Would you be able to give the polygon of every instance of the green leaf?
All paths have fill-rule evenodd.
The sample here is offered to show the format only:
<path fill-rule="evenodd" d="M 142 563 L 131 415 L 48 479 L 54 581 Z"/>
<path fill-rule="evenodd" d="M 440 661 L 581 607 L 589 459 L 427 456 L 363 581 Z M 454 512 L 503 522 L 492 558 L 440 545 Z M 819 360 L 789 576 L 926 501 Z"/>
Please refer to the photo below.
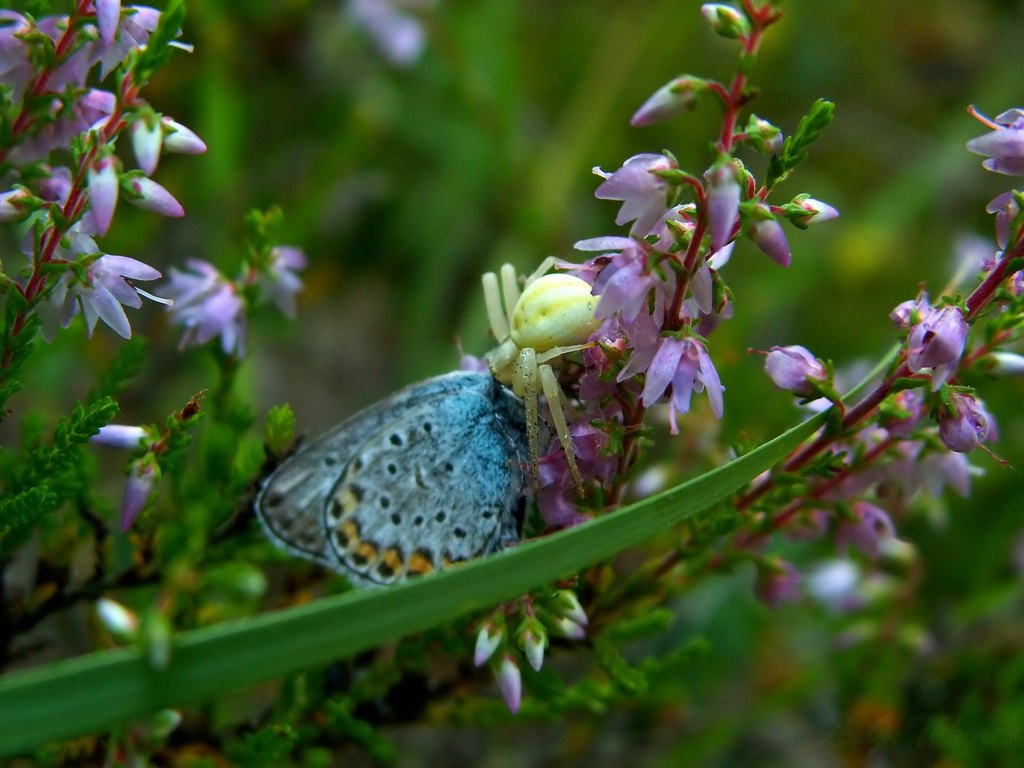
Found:
<path fill-rule="evenodd" d="M 639 616 L 627 618 L 612 625 L 604 632 L 604 636 L 613 641 L 618 642 L 659 634 L 667 630 L 674 618 L 672 611 L 666 608 L 656 608 L 647 611 Z"/>
<path fill-rule="evenodd" d="M 765 188 L 771 189 L 786 178 L 796 167 L 806 159 L 810 148 L 821 136 L 824 130 L 831 122 L 834 116 L 835 104 L 819 98 L 812 106 L 807 115 L 802 118 L 795 133 L 785 139 L 781 152 L 771 159 L 766 176 Z"/>
<path fill-rule="evenodd" d="M 240 744 L 228 745 L 227 754 L 234 764 L 261 768 L 265 766 L 279 766 L 291 754 L 299 737 L 289 725 L 271 725 L 246 734 Z"/>
<path fill-rule="evenodd" d="M 158 26 L 149 37 L 146 47 L 141 51 L 132 68 L 136 85 L 142 85 L 148 82 L 155 73 L 166 65 L 172 53 L 171 43 L 180 33 L 186 12 L 184 0 L 169 0 L 166 7 L 160 15 Z"/>
<path fill-rule="evenodd" d="M 780 460 L 822 426 L 823 415 L 819 414 L 744 456 L 688 482 L 586 524 L 541 539 L 525 542 L 514 549 L 384 590 L 356 590 L 252 617 L 178 634 L 167 669 L 154 670 L 140 648 L 105 650 L 0 677 L 0 755 L 16 754 L 49 741 L 102 730 L 164 708 L 213 699 L 226 693 L 353 655 L 407 634 L 442 624 L 525 593 L 534 587 L 599 562 L 711 509 Z"/>
<path fill-rule="evenodd" d="M 595 657 L 599 665 L 622 690 L 632 695 L 642 695 L 647 689 L 647 679 L 640 671 L 630 666 L 618 650 L 608 638 L 601 636 L 594 640 L 594 649 Z"/>
<path fill-rule="evenodd" d="M 279 456 L 284 454 L 286 450 L 291 447 L 295 440 L 296 428 L 296 419 L 293 411 L 288 403 L 280 406 L 273 406 L 267 413 L 265 432 L 266 443 L 272 454 Z"/>

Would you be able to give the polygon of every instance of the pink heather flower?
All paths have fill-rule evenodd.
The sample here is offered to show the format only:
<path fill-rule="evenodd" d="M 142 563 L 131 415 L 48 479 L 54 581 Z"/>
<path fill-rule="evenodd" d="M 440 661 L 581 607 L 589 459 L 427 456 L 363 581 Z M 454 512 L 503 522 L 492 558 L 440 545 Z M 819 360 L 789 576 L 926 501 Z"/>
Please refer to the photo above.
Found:
<path fill-rule="evenodd" d="M 520 670 L 514 658 L 509 654 L 505 654 L 500 664 L 495 671 L 497 684 L 510 711 L 514 714 L 518 712 L 521 704 L 522 683 Z"/>
<path fill-rule="evenodd" d="M 648 235 L 669 210 L 668 203 L 669 185 L 652 171 L 676 169 L 676 164 L 663 154 L 639 154 L 627 159 L 621 168 L 609 174 L 595 166 L 594 173 L 606 180 L 595 190 L 595 196 L 599 199 L 623 201 L 614 223 L 619 225 L 634 221 L 630 234 L 639 237 Z"/>
<path fill-rule="evenodd" d="M 182 124 L 164 115 L 161 119 L 161 124 L 163 131 L 163 148 L 169 152 L 184 154 L 200 154 L 206 152 L 207 146 L 198 135 Z"/>
<path fill-rule="evenodd" d="M 103 625 L 114 638 L 121 642 L 129 642 L 138 637 L 139 624 L 138 616 L 121 604 L 108 598 L 102 597 L 96 601 L 96 609 L 97 615 Z"/>
<path fill-rule="evenodd" d="M 611 262 L 600 275 L 595 286 L 595 293 L 600 297 L 594 315 L 602 319 L 618 314 L 625 323 L 631 322 L 647 307 L 649 294 L 657 287 L 659 282 L 653 274 L 645 272 L 644 259 L 640 258 L 630 258 L 629 253 L 625 251 L 613 257 Z"/>
<path fill-rule="evenodd" d="M 87 174 L 90 208 L 97 235 L 104 235 L 109 229 L 116 206 L 119 189 L 119 177 L 116 157 L 108 156 L 99 160 L 90 167 Z"/>
<path fill-rule="evenodd" d="M 141 294 L 153 300 L 167 304 L 166 300 L 140 290 L 134 285 L 134 281 L 151 281 L 159 278 L 162 273 L 147 264 L 125 256 L 105 254 L 96 259 L 87 267 L 87 283 L 77 283 L 73 272 L 66 272 L 57 283 L 49 297 L 49 302 L 52 307 L 59 309 L 61 327 L 67 328 L 80 310 L 85 319 L 90 337 L 94 331 L 97 320 L 101 320 L 119 335 L 126 339 L 131 337 L 131 328 L 123 307 L 138 308 L 142 306 Z M 47 329 L 44 324 L 44 337 L 52 340 L 52 329 Z M 81 242 L 92 242 L 88 236 L 81 235 Z M 90 252 L 95 252 L 95 242 Z"/>
<path fill-rule="evenodd" d="M 586 631 L 584 626 L 575 621 L 570 618 L 562 616 L 553 620 L 550 625 L 552 630 L 558 635 L 565 638 L 578 641 L 583 640 L 586 636 Z"/>
<path fill-rule="evenodd" d="M 755 212 L 755 217 L 750 226 L 750 235 L 755 244 L 767 255 L 782 266 L 787 267 L 791 264 L 791 252 L 783 229 L 780 222 L 775 218 L 762 218 Z M 768 207 L 759 205 L 758 209 L 767 212 Z"/>
<path fill-rule="evenodd" d="M 58 166 L 52 168 L 44 167 L 50 174 L 37 181 L 37 191 L 42 199 L 52 202 L 65 203 L 71 188 L 71 172 L 67 167 Z"/>
<path fill-rule="evenodd" d="M 999 195 L 988 203 L 985 212 L 996 215 L 996 228 L 997 242 L 1000 248 L 1005 250 L 1008 246 L 1011 233 L 1010 228 L 1019 213 L 1019 207 L 1012 192 L 1006 192 Z"/>
<path fill-rule="evenodd" d="M 504 634 L 503 630 L 490 622 L 486 622 L 480 629 L 477 636 L 474 654 L 474 665 L 480 667 L 490 659 L 501 644 L 504 638 Z"/>
<path fill-rule="evenodd" d="M 950 375 L 963 354 L 969 329 L 963 311 L 957 307 L 948 305 L 928 312 L 911 330 L 907 342 L 907 364 L 912 373 L 925 368 L 934 368 L 933 389 L 937 389 Z"/>
<path fill-rule="evenodd" d="M 132 125 L 131 130 L 132 148 L 140 169 L 148 176 L 152 175 L 158 166 L 163 138 L 161 124 L 151 115 L 139 117 Z"/>
<path fill-rule="evenodd" d="M 523 623 L 518 632 L 518 644 L 533 669 L 538 672 L 543 665 L 545 650 L 548 641 L 546 632 L 542 624 L 535 618 L 527 618 Z"/>
<path fill-rule="evenodd" d="M 539 483 L 538 507 L 545 522 L 555 528 L 570 527 L 590 519 L 587 515 L 580 513 L 571 499 L 577 496 L 563 451 L 555 440 L 553 444 L 549 453 L 541 459 L 539 470 Z M 584 478 L 608 476 L 612 471 L 617 460 L 614 456 L 605 456 L 600 454 L 607 444 L 607 435 L 587 422 L 579 422 L 569 426 L 577 464 Z"/>
<path fill-rule="evenodd" d="M 90 50 L 85 48 L 94 62 L 97 58 L 101 65 L 101 79 L 123 62 L 131 52 L 145 47 L 150 35 L 156 28 L 159 22 L 160 12 L 154 8 L 143 6 L 128 6 L 120 16 L 117 27 L 117 31 L 110 44 L 105 44 L 101 41 Z M 170 44 L 189 51 L 189 46 L 178 43 Z"/>
<path fill-rule="evenodd" d="M 891 311 L 889 316 L 898 329 L 907 330 L 921 321 L 932 309 L 926 294 L 922 294 L 915 299 L 902 302 Z"/>
<path fill-rule="evenodd" d="M 149 456 L 132 462 L 130 467 L 128 480 L 125 488 L 120 519 L 120 526 L 122 531 L 129 530 L 145 506 L 150 497 L 159 473 L 154 461 Z"/>
<path fill-rule="evenodd" d="M 715 33 L 727 38 L 733 39 L 750 34 L 750 22 L 742 12 L 730 5 L 717 3 L 706 3 L 701 6 L 701 14 L 709 24 Z"/>
<path fill-rule="evenodd" d="M 778 154 L 783 147 L 784 139 L 782 132 L 779 128 L 768 121 L 752 114 L 745 132 L 752 143 L 762 152 L 766 154 Z"/>
<path fill-rule="evenodd" d="M 649 97 L 630 119 L 630 126 L 639 127 L 653 124 L 693 108 L 697 95 L 707 88 L 707 81 L 693 76 L 685 75 L 674 79 L 662 86 Z"/>
<path fill-rule="evenodd" d="M 992 373 L 1007 376 L 1019 376 L 1024 374 L 1024 355 L 1016 353 L 1004 351 L 992 351 L 991 356 L 993 362 Z"/>
<path fill-rule="evenodd" d="M 278 246 L 271 249 L 269 263 L 266 270 L 259 272 L 258 281 L 266 296 L 288 317 L 293 318 L 296 313 L 295 296 L 302 286 L 302 282 L 295 272 L 306 267 L 307 260 L 302 250 L 292 246 Z"/>
<path fill-rule="evenodd" d="M 970 495 L 970 480 L 972 468 L 964 454 L 941 450 L 931 450 L 918 455 L 910 468 L 911 479 L 910 486 L 911 491 L 923 488 L 931 497 L 938 498 L 947 486 L 951 488 L 964 498 Z"/>
<path fill-rule="evenodd" d="M 807 575 L 806 586 L 808 594 L 834 612 L 845 613 L 857 610 L 865 601 L 859 590 L 860 574 L 856 564 L 848 559 L 835 559 L 815 565 Z"/>
<path fill-rule="evenodd" d="M 163 187 L 151 179 L 144 177 L 134 177 L 127 182 L 133 194 L 126 199 L 139 208 L 170 217 L 179 217 L 184 216 L 184 210 L 178 201 Z"/>
<path fill-rule="evenodd" d="M 619 383 L 625 382 L 648 369 L 661 343 L 661 326 L 650 314 L 643 313 L 638 316 L 634 322 L 627 325 L 624 329 L 628 346 L 632 351 L 628 361 L 616 378 Z"/>
<path fill-rule="evenodd" d="M 142 442 L 146 437 L 148 433 L 144 427 L 128 425 L 109 424 L 100 428 L 98 433 L 89 438 L 91 442 L 120 450 L 133 451 L 142 447 Z"/>
<path fill-rule="evenodd" d="M 924 397 L 918 389 L 907 389 L 896 393 L 892 398 L 892 404 L 897 408 L 903 411 L 906 415 L 898 415 L 884 422 L 884 426 L 890 435 L 897 437 L 908 437 L 920 421 L 924 413 Z"/>
<path fill-rule="evenodd" d="M 788 602 L 795 602 L 800 599 L 801 595 L 800 585 L 801 575 L 792 563 L 776 560 L 770 563 L 759 565 L 754 590 L 758 599 L 768 607 L 777 608 L 782 604 Z"/>
<path fill-rule="evenodd" d="M 33 74 L 33 66 L 29 56 L 29 47 L 24 40 L 19 37 L 30 30 L 30 25 L 27 19 L 22 15 L 10 10 L 0 10 L 0 81 L 11 88 L 11 99 L 13 104 L 20 101 L 25 89 Z"/>
<path fill-rule="evenodd" d="M 66 104 L 57 99 L 50 101 L 49 122 L 45 123 L 35 135 L 14 147 L 10 153 L 11 161 L 21 166 L 45 159 L 52 150 L 69 146 L 72 140 L 81 134 L 104 127 L 116 105 L 116 98 L 110 92 L 89 88 L 72 102 Z M 63 87 L 56 83 L 62 71 L 69 65 L 75 63 L 79 54 L 75 53 L 68 62 L 53 75 L 48 82 L 48 87 L 54 91 L 62 87 L 81 88 L 86 72 L 76 72 Z"/>
<path fill-rule="evenodd" d="M 873 560 L 879 555 L 882 540 L 895 535 L 895 529 L 887 513 L 878 506 L 866 501 L 860 500 L 852 504 L 853 519 L 843 519 L 838 526 L 836 538 L 837 546 L 844 548 L 851 544 Z"/>
<path fill-rule="evenodd" d="M 587 615 L 579 601 L 578 597 L 574 591 L 570 589 L 562 589 L 557 591 L 554 597 L 554 609 L 562 617 L 569 619 L 582 627 L 588 626 L 589 621 Z"/>
<path fill-rule="evenodd" d="M 185 328 L 180 344 L 181 348 L 201 345 L 220 335 L 223 352 L 241 357 L 245 349 L 246 324 L 245 306 L 234 285 L 212 265 L 205 261 L 191 258 L 187 262 L 189 273 L 172 268 L 169 282 L 164 288 L 175 301 L 172 311 L 172 322 Z"/>
<path fill-rule="evenodd" d="M 716 370 L 703 344 L 691 337 L 681 339 L 667 337 L 662 339 L 648 370 L 645 386 L 641 398 L 644 405 L 649 407 L 661 398 L 671 384 L 672 390 L 670 416 L 670 427 L 672 435 L 679 433 L 674 414 L 689 412 L 692 392 L 706 389 L 713 413 L 720 419 L 723 411 L 722 387 Z"/>
<path fill-rule="evenodd" d="M 22 203 L 31 199 L 32 195 L 23 187 L 17 187 L 1 194 L 0 195 L 0 222 L 7 223 L 18 221 L 23 217 L 24 213 Z"/>
<path fill-rule="evenodd" d="M 696 305 L 697 312 L 691 312 L 691 317 L 696 314 L 710 315 L 715 314 L 716 310 L 714 303 L 714 281 L 711 270 L 718 271 L 727 264 L 730 259 L 735 243 L 733 240 L 718 251 L 714 252 L 699 264 L 690 284 L 691 297 Z M 671 292 L 675 290 L 674 273 L 671 273 Z"/>
<path fill-rule="evenodd" d="M 967 148 L 970 152 L 988 157 L 982 164 L 985 169 L 1001 174 L 1019 176 L 1024 175 L 1024 111 L 1017 109 L 1011 109 L 995 117 L 995 122 L 999 127 L 988 133 L 967 142 Z"/>
<path fill-rule="evenodd" d="M 401 11 L 394 0 L 349 0 L 346 10 L 347 14 L 354 24 L 364 29 L 373 39 L 378 48 L 391 63 L 398 66 L 409 66 L 418 59 L 423 49 L 425 37 L 423 27 L 415 17 Z"/>
<path fill-rule="evenodd" d="M 711 234 L 711 250 L 716 253 L 727 244 L 731 238 L 736 224 L 739 208 L 741 189 L 736 177 L 736 171 L 733 162 L 729 161 L 715 166 L 708 171 L 709 176 L 706 197 L 706 211 L 709 229 Z"/>
<path fill-rule="evenodd" d="M 105 46 L 111 45 L 114 40 L 121 9 L 121 0 L 94 0 L 97 27 L 100 33 L 100 39 Z"/>
<path fill-rule="evenodd" d="M 989 431 L 990 417 L 979 401 L 971 395 L 955 393 L 950 397 L 950 409 L 942 408 L 938 410 L 939 436 L 944 445 L 952 451 L 959 453 L 968 453 L 985 441 Z"/>
<path fill-rule="evenodd" d="M 799 195 L 791 203 L 784 207 L 791 223 L 800 228 L 805 228 L 817 224 L 828 222 L 838 217 L 839 213 L 834 207 L 805 195 Z"/>
<path fill-rule="evenodd" d="M 798 345 L 783 347 L 773 346 L 766 358 L 765 365 L 766 371 L 776 386 L 802 397 L 811 397 L 819 394 L 810 380 L 824 381 L 827 377 L 827 372 L 823 364 L 806 348 Z"/>

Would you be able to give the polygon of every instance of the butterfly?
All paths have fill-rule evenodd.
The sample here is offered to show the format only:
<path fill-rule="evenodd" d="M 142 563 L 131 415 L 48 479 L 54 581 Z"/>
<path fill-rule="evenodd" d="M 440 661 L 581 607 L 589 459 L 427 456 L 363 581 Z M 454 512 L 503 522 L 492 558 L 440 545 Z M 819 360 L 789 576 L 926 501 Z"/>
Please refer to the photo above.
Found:
<path fill-rule="evenodd" d="M 266 535 L 279 547 L 339 572 L 360 586 L 386 585 L 500 550 L 520 540 L 526 500 L 526 474 L 530 453 L 523 402 L 487 372 L 457 371 L 409 386 L 349 418 L 286 459 L 265 481 L 253 505 Z"/>

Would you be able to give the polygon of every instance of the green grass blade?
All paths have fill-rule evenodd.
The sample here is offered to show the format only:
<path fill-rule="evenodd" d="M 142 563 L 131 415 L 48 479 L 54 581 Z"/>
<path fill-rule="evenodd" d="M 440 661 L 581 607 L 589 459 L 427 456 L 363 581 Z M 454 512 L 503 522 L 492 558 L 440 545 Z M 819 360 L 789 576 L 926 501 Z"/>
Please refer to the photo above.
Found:
<path fill-rule="evenodd" d="M 691 481 L 582 526 L 518 546 L 511 551 L 389 589 L 355 591 L 289 608 L 176 635 L 171 663 L 163 672 L 152 669 L 139 648 L 100 651 L 0 678 L 0 755 L 17 754 L 54 740 L 100 731 L 163 708 L 201 701 L 300 670 L 344 658 L 418 630 L 444 623 L 473 610 L 485 608 L 634 546 L 715 505 L 781 459 L 824 422 L 820 414 L 740 458 Z"/>

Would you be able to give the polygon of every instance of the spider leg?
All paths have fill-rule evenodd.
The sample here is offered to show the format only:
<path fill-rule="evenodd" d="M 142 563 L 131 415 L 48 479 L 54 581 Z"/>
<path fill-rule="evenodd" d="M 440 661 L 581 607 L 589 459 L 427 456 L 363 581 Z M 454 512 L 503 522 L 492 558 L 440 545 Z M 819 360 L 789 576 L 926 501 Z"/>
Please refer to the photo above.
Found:
<path fill-rule="evenodd" d="M 574 450 L 568 425 L 562 407 L 562 392 L 551 366 L 545 363 L 538 367 L 539 376 L 557 434 L 564 451 L 569 469 L 578 492 L 582 497 L 583 493 L 582 478 L 575 459 Z"/>
<path fill-rule="evenodd" d="M 482 278 L 485 303 L 492 333 L 499 344 L 509 337 L 510 332 L 507 317 L 503 312 L 501 297 L 497 275 L 492 272 L 486 272 Z"/>
<path fill-rule="evenodd" d="M 553 256 L 549 256 L 544 259 L 533 273 L 527 277 L 525 285 L 529 285 L 545 274 L 553 266 L 557 259 Z"/>
<path fill-rule="evenodd" d="M 554 347 L 537 356 L 537 360 L 538 364 L 542 364 L 554 359 L 563 355 L 582 350 L 595 346 L 595 342 L 587 342 L 589 343 L 568 346 Z"/>
<path fill-rule="evenodd" d="M 536 352 L 531 348 L 527 348 L 520 351 L 515 367 L 513 390 L 523 398 L 525 407 L 526 425 L 530 456 L 531 469 L 534 485 L 535 495 L 539 489 L 539 419 L 538 396 L 538 368 L 536 360 Z"/>
<path fill-rule="evenodd" d="M 504 296 L 505 308 L 505 318 L 511 318 L 514 309 L 520 298 L 520 292 L 517 282 L 517 274 L 515 268 L 510 264 L 505 263 L 501 268 L 501 275 L 502 291 Z"/>

